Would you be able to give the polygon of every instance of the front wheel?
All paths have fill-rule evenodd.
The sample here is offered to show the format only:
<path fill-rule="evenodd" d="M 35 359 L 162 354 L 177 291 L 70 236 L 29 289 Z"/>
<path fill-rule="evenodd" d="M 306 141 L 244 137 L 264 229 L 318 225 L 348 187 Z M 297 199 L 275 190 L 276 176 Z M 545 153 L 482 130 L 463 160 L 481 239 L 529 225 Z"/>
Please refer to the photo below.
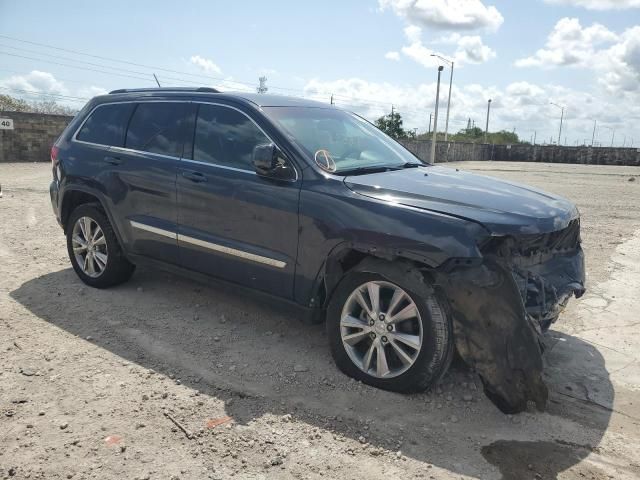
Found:
<path fill-rule="evenodd" d="M 402 392 L 413 392 L 425 390 L 444 374 L 450 363 L 453 350 L 453 342 L 451 325 L 446 312 L 432 288 L 422 284 L 419 295 L 400 274 L 395 278 L 367 272 L 351 272 L 341 281 L 329 305 L 327 313 L 327 329 L 332 353 L 338 367 L 346 374 L 369 385 L 388 390 Z"/>

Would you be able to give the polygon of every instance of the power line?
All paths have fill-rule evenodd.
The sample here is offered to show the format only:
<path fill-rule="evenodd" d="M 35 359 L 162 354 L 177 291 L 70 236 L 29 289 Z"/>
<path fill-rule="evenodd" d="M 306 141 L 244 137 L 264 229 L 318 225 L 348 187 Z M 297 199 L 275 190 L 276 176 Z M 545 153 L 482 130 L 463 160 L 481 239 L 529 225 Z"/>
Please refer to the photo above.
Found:
<path fill-rule="evenodd" d="M 85 102 L 89 100 L 89 98 L 72 96 L 60 94 L 51 93 L 34 91 L 30 90 L 18 89 L 10 87 L 0 87 L 3 90 L 15 92 L 22 93 L 30 95 L 45 96 L 50 97 L 67 99 L 73 101 L 81 102 Z"/>
<path fill-rule="evenodd" d="M 184 72 L 157 66 L 149 65 L 103 56 L 88 53 L 77 50 L 63 48 L 47 44 L 25 40 L 10 36 L 0 34 L 0 38 L 4 38 L 10 40 L 27 44 L 56 50 L 97 59 L 145 68 L 155 71 L 162 71 L 187 76 L 212 80 L 226 84 L 248 86 L 254 87 L 255 83 L 236 80 L 230 80 L 203 74 Z M 21 48 L 4 45 L 5 48 L 10 48 L 40 55 L 46 55 L 69 61 L 125 72 L 128 74 L 152 76 L 152 72 L 144 72 L 134 71 L 117 67 L 63 57 Z M 334 96 L 356 101 L 366 105 L 378 105 L 388 107 L 390 102 L 337 94 Z M 304 90 L 271 85 L 270 88 L 281 91 L 298 92 L 302 97 L 309 98 L 317 94 L 311 94 Z M 4 52 L 0 52 L 7 55 L 41 61 L 71 68 L 81 68 L 74 65 L 63 64 Z M 162 78 L 190 84 L 202 85 L 200 83 L 179 78 L 163 76 Z M 129 75 L 110 73 L 115 75 L 143 80 L 151 82 L 151 78 L 142 78 Z M 97 71 L 97 73 L 108 73 L 103 71 Z M 97 70 L 85 69 L 91 71 Z"/>

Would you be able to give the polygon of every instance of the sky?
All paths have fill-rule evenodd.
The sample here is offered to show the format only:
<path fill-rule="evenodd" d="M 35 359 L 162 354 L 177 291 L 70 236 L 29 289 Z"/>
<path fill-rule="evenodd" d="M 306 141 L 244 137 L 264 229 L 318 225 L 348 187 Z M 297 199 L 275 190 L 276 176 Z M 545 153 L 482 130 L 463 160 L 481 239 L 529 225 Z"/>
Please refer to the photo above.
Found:
<path fill-rule="evenodd" d="M 111 0 L 107 2 L 0 0 L 0 93 L 32 99 L 52 99 L 79 109 L 88 98 L 117 88 L 155 87 L 154 71 L 163 86 L 212 86 L 225 90 L 255 91 L 260 76 L 266 76 L 269 93 L 302 96 L 329 103 L 332 94 L 336 105 L 372 120 L 394 109 L 402 114 L 406 128 L 425 132 L 435 107 L 437 66 L 443 64 L 438 131 L 445 130 L 450 65 L 430 55 L 438 54 L 454 62 L 449 132 L 455 132 L 465 127 L 469 118 L 484 129 L 488 99 L 492 100 L 489 130 L 513 130 L 526 141 L 557 142 L 562 109 L 551 103 L 565 107 L 561 143 L 590 145 L 596 120 L 596 143 L 640 147 L 640 0 L 325 0 L 321 2 L 291 1 L 131 1 Z"/>

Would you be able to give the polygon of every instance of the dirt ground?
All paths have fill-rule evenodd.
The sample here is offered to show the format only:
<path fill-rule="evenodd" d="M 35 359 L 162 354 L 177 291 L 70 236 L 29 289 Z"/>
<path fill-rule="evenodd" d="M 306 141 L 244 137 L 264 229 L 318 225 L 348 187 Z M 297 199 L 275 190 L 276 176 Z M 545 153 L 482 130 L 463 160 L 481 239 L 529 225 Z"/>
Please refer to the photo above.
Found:
<path fill-rule="evenodd" d="M 392 394 L 359 384 L 342 375 L 332 363 L 322 325 L 305 325 L 289 314 L 226 288 L 205 285 L 158 271 L 139 269 L 129 283 L 103 292 L 83 286 L 70 267 L 63 234 L 52 214 L 47 192 L 50 175 L 49 164 L 0 164 L 3 196 L 0 200 L 0 478 L 63 479 L 245 479 L 390 478 L 423 479 L 640 479 L 640 168 L 486 162 L 448 165 L 537 186 L 575 200 L 582 213 L 583 237 L 588 263 L 588 294 L 572 303 L 548 335 L 546 378 L 552 393 L 547 411 L 504 416 L 483 396 L 478 377 L 458 364 L 432 392 L 413 395 Z"/>

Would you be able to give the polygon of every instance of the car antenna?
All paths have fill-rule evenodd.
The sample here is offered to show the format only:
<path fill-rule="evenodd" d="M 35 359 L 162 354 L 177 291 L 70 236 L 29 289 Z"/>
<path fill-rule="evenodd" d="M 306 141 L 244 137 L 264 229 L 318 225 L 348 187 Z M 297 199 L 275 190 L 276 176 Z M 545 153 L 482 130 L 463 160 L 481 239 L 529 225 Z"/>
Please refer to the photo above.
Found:
<path fill-rule="evenodd" d="M 153 76 L 159 88 L 161 88 L 160 82 L 159 81 L 155 73 L 153 73 Z"/>

